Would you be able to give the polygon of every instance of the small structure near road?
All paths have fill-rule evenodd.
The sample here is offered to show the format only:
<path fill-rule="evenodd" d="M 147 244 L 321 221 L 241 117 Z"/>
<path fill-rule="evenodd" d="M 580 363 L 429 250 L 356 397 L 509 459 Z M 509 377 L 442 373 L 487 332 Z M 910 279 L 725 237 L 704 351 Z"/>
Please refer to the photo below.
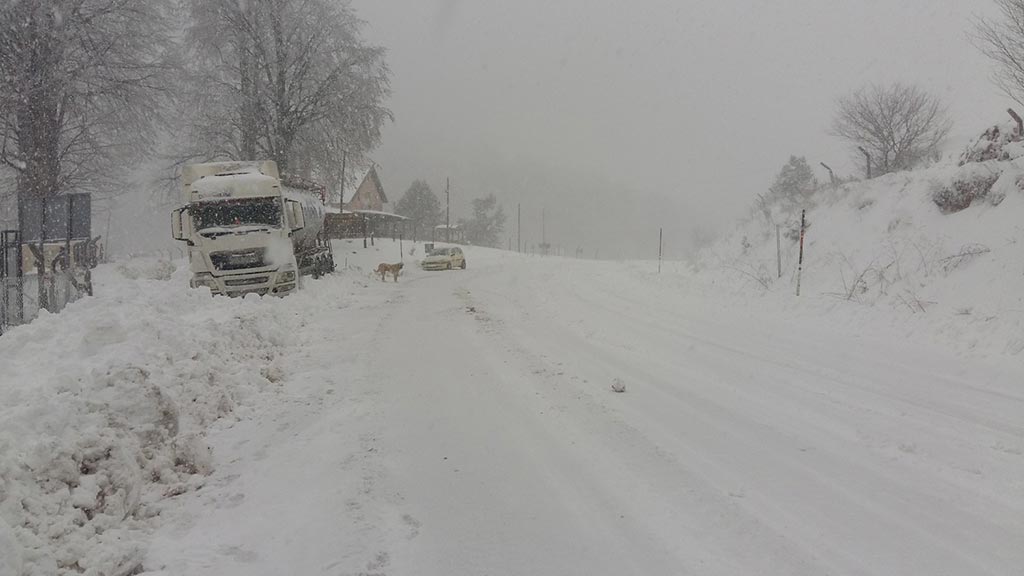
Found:
<path fill-rule="evenodd" d="M 437 242 L 445 242 L 461 244 L 465 244 L 465 230 L 462 226 L 457 224 L 448 226 L 450 225 L 440 224 L 442 225 L 435 226 L 433 230 L 432 241 Z"/>

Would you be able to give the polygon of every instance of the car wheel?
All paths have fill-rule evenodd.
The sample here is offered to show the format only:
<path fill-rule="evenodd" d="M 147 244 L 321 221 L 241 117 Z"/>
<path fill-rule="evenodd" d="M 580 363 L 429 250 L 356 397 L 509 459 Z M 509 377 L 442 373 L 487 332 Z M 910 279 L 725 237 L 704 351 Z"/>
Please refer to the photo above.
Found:
<path fill-rule="evenodd" d="M 453 268 L 453 267 L 450 261 L 447 265 L 447 270 L 452 270 Z"/>
<path fill-rule="evenodd" d="M 467 266 L 467 264 L 465 260 L 463 260 L 461 265 L 461 269 L 465 270 Z"/>

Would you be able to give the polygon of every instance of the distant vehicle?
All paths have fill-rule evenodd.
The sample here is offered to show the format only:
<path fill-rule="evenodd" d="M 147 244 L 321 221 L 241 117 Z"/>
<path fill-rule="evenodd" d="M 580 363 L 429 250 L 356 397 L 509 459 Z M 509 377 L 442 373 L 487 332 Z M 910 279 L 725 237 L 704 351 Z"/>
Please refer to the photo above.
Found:
<path fill-rule="evenodd" d="M 280 177 L 275 161 L 257 162 L 224 162 L 186 165 L 182 173 L 184 206 L 173 211 L 172 236 L 187 243 L 193 287 L 208 287 L 214 294 L 241 295 L 250 293 L 284 295 L 297 289 L 299 274 L 321 275 L 335 270 L 329 242 L 321 233 L 325 216 L 324 187 L 298 179 Z"/>
<path fill-rule="evenodd" d="M 436 248 L 428 253 L 427 257 L 420 263 L 424 270 L 450 270 L 454 268 L 466 269 L 466 257 L 460 247 L 452 247 L 450 248 Z"/>

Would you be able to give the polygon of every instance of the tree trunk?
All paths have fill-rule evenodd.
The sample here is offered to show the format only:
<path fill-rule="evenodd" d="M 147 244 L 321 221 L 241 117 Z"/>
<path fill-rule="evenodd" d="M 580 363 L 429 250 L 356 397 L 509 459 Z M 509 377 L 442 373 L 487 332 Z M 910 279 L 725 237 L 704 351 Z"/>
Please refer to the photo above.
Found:
<path fill-rule="evenodd" d="M 286 172 L 288 168 L 290 150 L 294 136 L 290 127 L 289 96 L 287 88 L 288 68 L 287 54 L 289 48 L 285 40 L 282 19 L 282 8 L 279 3 L 274 3 L 270 19 L 275 60 L 274 96 L 275 108 L 273 143 L 273 156 L 281 172 Z"/>
<path fill-rule="evenodd" d="M 256 64 L 250 41 L 244 31 L 238 31 L 238 48 L 240 56 L 240 77 L 241 105 L 239 111 L 241 141 L 239 150 L 243 160 L 255 160 L 257 155 L 257 146 L 259 127 L 255 116 L 258 112 L 258 104 L 257 85 L 255 77 L 256 71 Z"/>
<path fill-rule="evenodd" d="M 56 76 L 60 64 L 59 47 L 53 45 L 56 41 L 37 19 L 33 18 L 31 24 L 29 58 L 22 79 L 21 97 L 16 113 L 19 154 L 26 164 L 18 177 L 18 198 L 44 198 L 56 195 L 59 191 L 61 115 L 61 92 Z"/>

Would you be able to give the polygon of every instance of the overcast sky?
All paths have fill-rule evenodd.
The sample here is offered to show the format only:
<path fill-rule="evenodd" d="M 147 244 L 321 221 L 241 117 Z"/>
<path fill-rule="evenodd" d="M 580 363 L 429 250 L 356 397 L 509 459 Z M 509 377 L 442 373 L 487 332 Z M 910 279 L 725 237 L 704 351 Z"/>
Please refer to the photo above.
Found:
<path fill-rule="evenodd" d="M 511 216 L 505 234 L 514 238 L 516 203 L 523 204 L 523 243 L 539 243 L 541 206 L 546 207 L 549 242 L 613 257 L 656 252 L 658 226 L 664 226 L 670 255 L 681 256 L 695 226 L 721 230 L 743 215 L 756 194 L 764 191 L 790 154 L 805 155 L 814 165 L 823 160 L 846 174 L 856 169 L 843 145 L 827 134 L 835 98 L 866 83 L 902 81 L 921 85 L 945 98 L 955 123 L 951 152 L 990 123 L 1003 120 L 1008 102 L 990 82 L 991 66 L 966 39 L 972 16 L 993 13 L 992 0 L 635 0 L 352 0 L 357 12 L 367 21 L 366 38 L 388 48 L 394 92 L 390 105 L 397 119 L 385 129 L 384 145 L 375 153 L 388 194 L 397 199 L 414 178 L 425 178 L 443 198 L 444 177 L 452 177 L 456 211 L 465 214 L 469 198 L 495 192 Z"/>

